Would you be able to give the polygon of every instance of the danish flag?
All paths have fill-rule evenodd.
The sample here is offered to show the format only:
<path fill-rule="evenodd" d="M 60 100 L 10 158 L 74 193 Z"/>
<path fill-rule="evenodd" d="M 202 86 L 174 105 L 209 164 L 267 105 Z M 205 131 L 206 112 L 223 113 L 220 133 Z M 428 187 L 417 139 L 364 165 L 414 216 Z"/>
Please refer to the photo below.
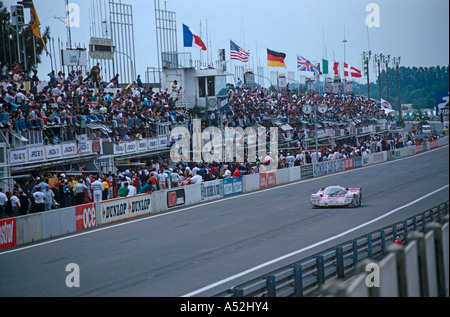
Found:
<path fill-rule="evenodd" d="M 362 77 L 361 71 L 352 66 L 350 66 L 346 63 L 344 63 L 344 76 L 349 76 L 349 71 L 351 77 L 355 77 L 357 78 Z"/>

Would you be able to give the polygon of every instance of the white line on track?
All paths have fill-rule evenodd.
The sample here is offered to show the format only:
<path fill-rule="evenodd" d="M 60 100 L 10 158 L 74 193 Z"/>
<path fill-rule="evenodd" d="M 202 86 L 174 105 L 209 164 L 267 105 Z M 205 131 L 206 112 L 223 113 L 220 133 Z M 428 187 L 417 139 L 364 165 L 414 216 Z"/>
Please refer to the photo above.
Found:
<path fill-rule="evenodd" d="M 419 198 L 411 202 L 399 207 L 392 210 L 378 217 L 359 225 L 352 228 L 337 235 L 328 238 L 298 250 L 261 264 L 219 281 L 206 286 L 202 288 L 184 295 L 181 297 L 191 297 L 215 287 L 231 281 L 246 275 L 260 269 L 293 256 L 314 248 L 339 238 L 364 227 L 375 222 L 380 220 L 398 211 L 414 204 L 444 189 L 449 187 L 449 184 L 442 187 Z"/>

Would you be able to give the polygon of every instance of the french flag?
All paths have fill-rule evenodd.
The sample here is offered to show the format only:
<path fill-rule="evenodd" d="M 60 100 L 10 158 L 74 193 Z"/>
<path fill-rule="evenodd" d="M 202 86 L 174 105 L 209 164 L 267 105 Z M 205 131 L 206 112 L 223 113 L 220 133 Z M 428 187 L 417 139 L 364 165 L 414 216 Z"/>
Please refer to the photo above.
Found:
<path fill-rule="evenodd" d="M 183 33 L 184 43 L 184 47 L 194 47 L 201 48 L 204 52 L 206 49 L 206 47 L 204 43 L 199 36 L 195 34 L 191 31 L 189 27 L 184 24 L 183 25 Z"/>

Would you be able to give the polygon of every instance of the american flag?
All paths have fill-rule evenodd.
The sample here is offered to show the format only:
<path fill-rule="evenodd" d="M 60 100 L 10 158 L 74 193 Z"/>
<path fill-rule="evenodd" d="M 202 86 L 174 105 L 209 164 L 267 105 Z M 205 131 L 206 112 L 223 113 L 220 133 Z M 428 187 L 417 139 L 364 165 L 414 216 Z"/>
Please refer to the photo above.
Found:
<path fill-rule="evenodd" d="M 250 53 L 245 51 L 240 47 L 230 40 L 230 50 L 231 60 L 238 60 L 244 62 L 248 62 L 248 59 L 250 55 Z"/>
<path fill-rule="evenodd" d="M 316 66 L 312 64 L 309 60 L 306 59 L 301 56 L 297 55 L 297 65 L 298 71 L 304 71 L 319 72 L 319 71 Z"/>

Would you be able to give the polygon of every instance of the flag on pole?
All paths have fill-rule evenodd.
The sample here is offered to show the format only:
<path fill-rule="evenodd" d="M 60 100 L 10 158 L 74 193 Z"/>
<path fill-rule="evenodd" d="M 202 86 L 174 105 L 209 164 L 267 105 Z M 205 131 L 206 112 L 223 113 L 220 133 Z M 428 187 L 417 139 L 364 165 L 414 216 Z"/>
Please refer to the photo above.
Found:
<path fill-rule="evenodd" d="M 338 66 L 339 68 L 339 62 L 334 62 L 333 69 L 335 75 L 339 75 L 339 71 Z"/>
<path fill-rule="evenodd" d="M 189 27 L 184 24 L 183 25 L 183 31 L 184 47 L 195 47 L 199 48 L 204 51 L 207 49 L 204 43 L 199 36 L 192 32 Z"/>
<path fill-rule="evenodd" d="M 393 110 L 391 105 L 386 100 L 382 99 L 381 98 L 381 102 L 380 104 L 382 111 L 383 109 L 386 114 L 387 114 L 391 112 L 395 112 L 395 110 Z"/>
<path fill-rule="evenodd" d="M 286 56 L 286 54 L 281 52 L 277 52 L 269 49 L 267 49 L 267 54 L 268 66 L 275 67 L 286 67 L 284 60 Z"/>
<path fill-rule="evenodd" d="M 32 31 L 33 35 L 39 38 L 42 42 L 44 46 L 44 48 L 47 54 L 49 54 L 48 53 L 45 42 L 44 41 L 41 35 L 40 28 L 40 22 L 36 11 L 33 3 L 31 8 L 30 9 L 31 17 Z"/>
<path fill-rule="evenodd" d="M 319 72 L 318 68 L 308 60 L 304 58 L 301 56 L 297 55 L 297 67 L 298 71 L 304 71 Z"/>
<path fill-rule="evenodd" d="M 322 73 L 324 74 L 328 74 L 328 60 L 326 60 L 322 59 Z"/>
<path fill-rule="evenodd" d="M 238 60 L 244 62 L 248 62 L 248 61 L 250 54 L 251 53 L 247 52 L 240 47 L 232 41 L 230 39 L 230 52 L 231 60 Z"/>
<path fill-rule="evenodd" d="M 346 63 L 344 63 L 344 76 L 349 76 L 349 73 L 351 77 L 355 77 L 357 78 L 362 77 L 361 71 L 352 66 L 350 66 Z"/>

